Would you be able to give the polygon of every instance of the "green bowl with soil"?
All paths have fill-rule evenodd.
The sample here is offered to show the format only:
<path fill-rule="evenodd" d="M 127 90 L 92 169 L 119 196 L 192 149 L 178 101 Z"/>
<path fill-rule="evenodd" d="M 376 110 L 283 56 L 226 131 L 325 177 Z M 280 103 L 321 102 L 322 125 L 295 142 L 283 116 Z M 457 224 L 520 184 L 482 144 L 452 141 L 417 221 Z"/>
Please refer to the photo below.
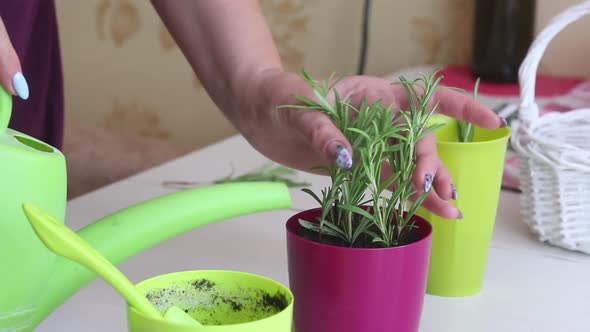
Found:
<path fill-rule="evenodd" d="M 162 275 L 145 280 L 137 285 L 138 289 L 162 312 L 174 305 L 179 307 L 204 325 L 199 327 L 182 325 L 158 319 L 153 319 L 144 315 L 132 307 L 128 307 L 128 316 L 129 332 L 187 332 L 192 331 L 207 332 L 211 331 L 220 332 L 290 332 L 292 328 L 293 296 L 288 288 L 276 281 L 258 275 L 234 271 L 210 270 L 202 271 L 186 271 Z"/>

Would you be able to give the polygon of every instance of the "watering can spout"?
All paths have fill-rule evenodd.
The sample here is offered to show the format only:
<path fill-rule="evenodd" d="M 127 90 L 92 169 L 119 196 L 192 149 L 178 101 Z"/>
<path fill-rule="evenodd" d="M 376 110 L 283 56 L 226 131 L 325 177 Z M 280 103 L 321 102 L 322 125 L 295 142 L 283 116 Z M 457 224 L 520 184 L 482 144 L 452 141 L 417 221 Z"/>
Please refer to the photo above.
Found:
<path fill-rule="evenodd" d="M 173 193 L 145 201 L 114 213 L 80 230 L 78 234 L 114 264 L 120 263 L 132 256 L 161 242 L 198 227 L 237 216 L 276 209 L 290 208 L 291 204 L 289 190 L 285 184 L 276 182 L 235 182 L 208 186 Z M 60 305 L 79 290 L 94 279 L 96 275 L 78 264 L 66 259 L 58 258 L 52 277 L 49 280 L 44 292 L 36 306 L 32 326 L 35 327 Z"/>

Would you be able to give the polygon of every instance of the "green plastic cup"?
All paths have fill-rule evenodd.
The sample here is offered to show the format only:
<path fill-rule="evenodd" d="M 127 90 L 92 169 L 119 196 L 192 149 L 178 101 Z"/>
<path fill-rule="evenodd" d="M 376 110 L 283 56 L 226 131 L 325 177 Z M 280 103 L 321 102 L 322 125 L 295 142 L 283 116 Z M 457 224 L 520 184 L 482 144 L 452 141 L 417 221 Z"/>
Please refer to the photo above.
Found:
<path fill-rule="evenodd" d="M 204 270 L 202 271 L 187 271 L 162 275 L 140 282 L 137 286 L 161 312 L 174 305 L 184 310 L 205 326 L 185 326 L 160 319 L 154 319 L 144 315 L 132 307 L 128 307 L 128 315 L 129 331 L 134 332 L 252 332 L 292 332 L 293 296 L 287 287 L 273 280 L 257 275 L 234 271 Z"/>
<path fill-rule="evenodd" d="M 433 226 L 433 236 L 427 290 L 428 294 L 450 297 L 468 296 L 476 294 L 482 290 L 488 254 L 494 228 L 502 181 L 506 150 L 511 131 L 509 127 L 490 130 L 475 127 L 473 142 L 457 142 L 457 120 L 444 116 L 435 116 L 432 121 L 447 124 L 436 131 L 438 152 L 442 161 L 448 168 L 458 191 L 458 199 L 452 202 L 462 211 L 464 218 L 460 220 L 451 220 L 442 218 L 421 208 L 418 214 L 431 222 Z"/>

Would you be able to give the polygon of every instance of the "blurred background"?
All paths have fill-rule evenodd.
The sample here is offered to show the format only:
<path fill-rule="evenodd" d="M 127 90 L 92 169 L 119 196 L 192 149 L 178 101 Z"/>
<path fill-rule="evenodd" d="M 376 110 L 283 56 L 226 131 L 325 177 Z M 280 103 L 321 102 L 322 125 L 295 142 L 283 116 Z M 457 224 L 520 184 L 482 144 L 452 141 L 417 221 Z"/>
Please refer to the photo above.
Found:
<path fill-rule="evenodd" d="M 65 80 L 66 114 L 65 153 L 68 159 L 71 198 L 193 150 L 226 138 L 236 133 L 210 100 L 174 42 L 147 0 L 87 0 L 83 1 L 57 0 Z M 427 64 L 469 64 L 471 60 L 474 0 L 420 0 L 408 1 L 374 0 L 371 7 L 370 30 L 365 72 L 372 75 L 385 76 L 408 67 Z M 363 19 L 363 2 L 359 0 L 334 1 L 318 0 L 260 0 L 286 67 L 295 71 L 305 68 L 315 76 L 328 75 L 332 72 L 354 74 L 358 67 Z M 540 71 L 548 74 L 590 77 L 590 44 L 584 45 L 579 41 L 590 29 L 590 20 L 583 20 L 568 28 L 552 42 L 543 59 Z M 535 30 L 544 26 L 550 18 L 578 0 L 537 0 Z"/>

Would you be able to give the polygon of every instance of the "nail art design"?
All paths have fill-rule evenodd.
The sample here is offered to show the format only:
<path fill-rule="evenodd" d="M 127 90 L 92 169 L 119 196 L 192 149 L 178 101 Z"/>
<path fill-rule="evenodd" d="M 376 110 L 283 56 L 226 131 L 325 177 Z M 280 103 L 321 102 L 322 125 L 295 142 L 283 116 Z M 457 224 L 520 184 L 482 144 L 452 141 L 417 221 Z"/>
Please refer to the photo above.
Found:
<path fill-rule="evenodd" d="M 337 146 L 337 152 L 335 160 L 336 164 L 340 167 L 348 169 L 352 167 L 352 158 L 350 153 L 346 147 L 340 144 L 338 145 Z"/>
<path fill-rule="evenodd" d="M 28 99 L 29 95 L 29 89 L 28 84 L 24 76 L 21 72 L 17 72 L 14 76 L 12 82 L 14 88 L 19 97 L 25 100 Z"/>
<path fill-rule="evenodd" d="M 456 186 L 453 184 L 451 184 L 452 192 L 452 198 L 453 200 L 457 200 L 458 198 L 458 194 Z"/>
<path fill-rule="evenodd" d="M 463 215 L 461 211 L 459 210 L 458 209 L 458 214 L 456 219 L 461 220 L 459 219 L 463 219 Z"/>
<path fill-rule="evenodd" d="M 432 186 L 433 178 L 431 174 L 426 174 L 425 177 L 424 191 L 427 192 L 429 192 L 431 190 Z"/>
<path fill-rule="evenodd" d="M 508 126 L 508 122 L 507 122 L 506 118 L 502 117 L 500 117 L 502 124 L 500 127 L 503 128 Z"/>

